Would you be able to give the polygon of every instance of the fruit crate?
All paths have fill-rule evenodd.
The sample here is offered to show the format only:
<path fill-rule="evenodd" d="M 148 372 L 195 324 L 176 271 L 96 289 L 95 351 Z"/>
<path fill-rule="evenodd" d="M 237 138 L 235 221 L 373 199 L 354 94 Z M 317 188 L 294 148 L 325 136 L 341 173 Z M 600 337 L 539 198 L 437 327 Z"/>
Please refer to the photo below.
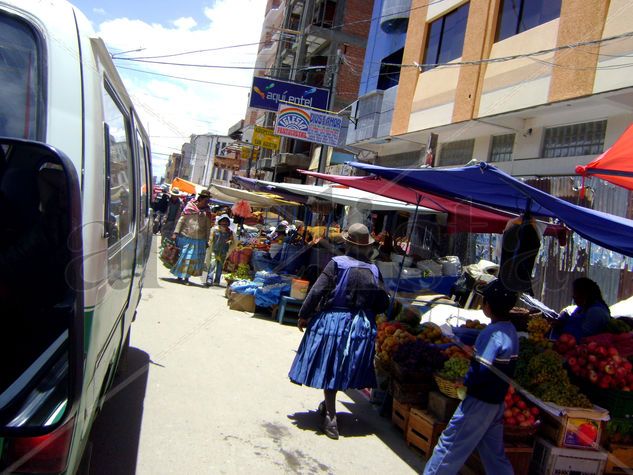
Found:
<path fill-rule="evenodd" d="M 514 475 L 528 475 L 531 461 L 532 460 L 534 447 L 533 444 L 509 443 L 505 443 L 505 453 L 513 468 Z M 473 475 L 485 475 L 485 471 L 480 458 L 478 451 L 475 450 L 466 462 L 466 466 Z"/>
<path fill-rule="evenodd" d="M 461 402 L 459 399 L 450 398 L 438 391 L 430 391 L 428 400 L 427 411 L 436 418 L 439 422 L 448 422 Z"/>
<path fill-rule="evenodd" d="M 579 475 L 599 475 L 604 473 L 607 460 L 607 453 L 603 451 L 590 451 L 557 447 L 545 439 L 537 438 L 530 468 L 530 474 L 539 475 L 566 475 L 570 474 Z"/>
<path fill-rule="evenodd" d="M 606 465 L 605 472 L 603 473 L 610 475 L 616 475 L 633 474 L 633 446 L 617 444 L 611 444 Z"/>
<path fill-rule="evenodd" d="M 557 408 L 555 414 L 546 410 L 541 411 L 542 422 L 540 426 L 540 434 L 552 442 L 559 447 L 599 450 L 601 437 L 603 426 L 603 422 L 609 420 L 609 412 L 595 405 L 593 409 L 569 408 L 564 408 L 547 404 L 547 406 L 552 406 Z"/>
<path fill-rule="evenodd" d="M 401 403 L 408 404 L 422 408 L 426 408 L 428 401 L 428 395 L 432 387 L 430 383 L 402 383 L 396 380 L 392 379 L 390 385 L 390 390 L 394 399 L 400 401 Z"/>
<path fill-rule="evenodd" d="M 392 378 L 401 383 L 428 383 L 432 380 L 433 376 L 431 372 L 416 371 L 403 367 L 399 364 L 395 362 L 392 362 L 391 371 Z"/>
<path fill-rule="evenodd" d="M 402 430 L 406 436 L 407 431 L 409 418 L 410 414 L 411 406 L 410 404 L 406 404 L 401 402 L 396 399 L 393 399 L 392 406 L 392 423 L 397 427 Z"/>
<path fill-rule="evenodd" d="M 447 424 L 438 421 L 426 411 L 420 409 L 412 408 L 410 411 L 406 439 L 407 445 L 414 447 L 420 451 L 425 458 L 429 458 L 442 432 Z"/>

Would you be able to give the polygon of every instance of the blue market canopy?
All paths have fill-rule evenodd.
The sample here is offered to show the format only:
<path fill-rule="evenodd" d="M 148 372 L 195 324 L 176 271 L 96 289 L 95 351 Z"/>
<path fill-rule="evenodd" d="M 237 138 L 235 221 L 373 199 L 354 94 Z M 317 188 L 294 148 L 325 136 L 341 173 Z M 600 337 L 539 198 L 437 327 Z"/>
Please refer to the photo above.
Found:
<path fill-rule="evenodd" d="M 516 213 L 522 213 L 528 210 L 534 215 L 549 218 L 557 218 L 581 236 L 605 248 L 633 257 L 633 221 L 628 219 L 575 205 L 560 199 L 533 187 L 486 163 L 466 167 L 447 169 L 410 169 L 388 168 L 351 161 L 350 165 L 410 188 L 433 193 L 450 198 L 458 198 L 474 203 Z"/>

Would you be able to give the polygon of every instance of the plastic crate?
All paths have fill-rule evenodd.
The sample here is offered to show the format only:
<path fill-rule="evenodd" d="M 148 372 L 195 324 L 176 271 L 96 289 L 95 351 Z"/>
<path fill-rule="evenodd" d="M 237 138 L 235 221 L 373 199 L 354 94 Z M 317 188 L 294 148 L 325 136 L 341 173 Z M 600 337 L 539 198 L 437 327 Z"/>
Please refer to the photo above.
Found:
<path fill-rule="evenodd" d="M 566 475 L 570 474 L 579 475 L 599 475 L 604 473 L 607 460 L 607 453 L 603 451 L 590 451 L 579 449 L 572 449 L 557 447 L 545 439 L 537 438 L 535 444 L 530 473 L 536 475 Z"/>

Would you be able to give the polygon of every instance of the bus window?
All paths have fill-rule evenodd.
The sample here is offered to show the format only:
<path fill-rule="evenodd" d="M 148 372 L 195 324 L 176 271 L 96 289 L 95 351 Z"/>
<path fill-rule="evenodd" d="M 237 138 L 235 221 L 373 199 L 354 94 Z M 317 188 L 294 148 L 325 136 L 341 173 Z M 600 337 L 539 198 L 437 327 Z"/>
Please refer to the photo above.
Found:
<path fill-rule="evenodd" d="M 140 211 L 141 221 L 143 224 L 145 220 L 149 215 L 149 205 L 148 198 L 149 194 L 148 185 L 148 174 L 146 158 L 146 146 L 142 138 L 141 134 L 137 131 L 138 156 L 140 168 L 140 178 L 139 182 L 140 188 Z M 144 227 L 142 223 L 140 227 Z"/>
<path fill-rule="evenodd" d="M 107 87 L 103 90 L 105 122 L 107 134 L 107 144 L 106 167 L 109 177 L 109 185 L 106 191 L 106 220 L 109 224 L 108 229 L 108 245 L 112 246 L 132 231 L 134 222 L 133 166 L 128 124 L 128 120 L 122 109 L 113 98 Z"/>
<path fill-rule="evenodd" d="M 43 87 L 41 65 L 41 56 L 38 39 L 33 30 L 24 23 L 9 16 L 0 13 L 0 136 L 43 140 L 43 130 L 39 126 L 44 117 L 43 108 Z"/>

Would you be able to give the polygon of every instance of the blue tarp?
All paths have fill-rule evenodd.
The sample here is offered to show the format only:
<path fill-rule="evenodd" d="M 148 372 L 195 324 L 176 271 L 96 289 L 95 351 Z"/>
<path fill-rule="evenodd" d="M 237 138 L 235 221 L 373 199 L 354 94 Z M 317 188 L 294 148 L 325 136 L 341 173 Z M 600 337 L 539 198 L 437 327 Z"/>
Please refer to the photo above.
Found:
<path fill-rule="evenodd" d="M 409 188 L 434 193 L 451 198 L 459 198 L 470 202 L 517 213 L 521 213 L 529 209 L 533 215 L 557 218 L 581 236 L 605 248 L 633 257 L 633 221 L 628 219 L 572 204 L 533 187 L 486 163 L 467 167 L 447 169 L 408 169 L 388 168 L 351 161 L 350 165 L 398 183 Z"/>

